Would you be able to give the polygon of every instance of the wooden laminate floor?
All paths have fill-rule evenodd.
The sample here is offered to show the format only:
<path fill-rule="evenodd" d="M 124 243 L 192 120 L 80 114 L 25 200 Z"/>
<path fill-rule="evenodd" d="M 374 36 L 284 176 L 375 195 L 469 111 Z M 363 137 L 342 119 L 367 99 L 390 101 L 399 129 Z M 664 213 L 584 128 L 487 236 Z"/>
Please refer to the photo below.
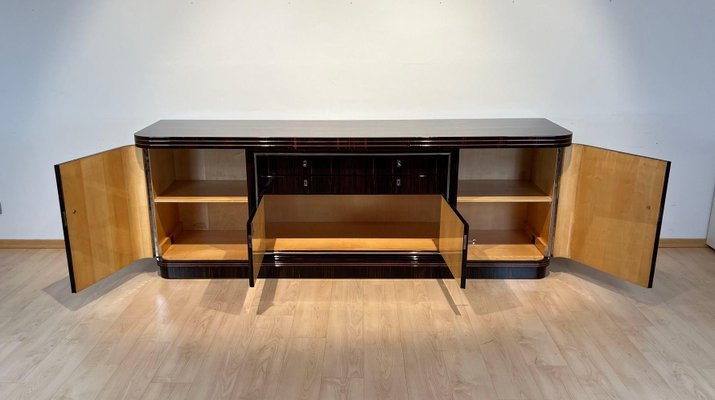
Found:
<path fill-rule="evenodd" d="M 79 295 L 70 295 L 63 250 L 0 250 L 0 399 L 104 399 L 127 398 L 162 399 L 526 399 L 715 399 L 715 252 L 708 249 L 661 249 L 654 289 L 641 289 L 560 259 L 553 261 L 550 276 L 538 281 L 496 280 L 470 281 L 464 293 L 448 280 L 266 280 L 251 290 L 243 280 L 198 280 L 172 281 L 159 278 L 150 263 L 139 263 Z"/>

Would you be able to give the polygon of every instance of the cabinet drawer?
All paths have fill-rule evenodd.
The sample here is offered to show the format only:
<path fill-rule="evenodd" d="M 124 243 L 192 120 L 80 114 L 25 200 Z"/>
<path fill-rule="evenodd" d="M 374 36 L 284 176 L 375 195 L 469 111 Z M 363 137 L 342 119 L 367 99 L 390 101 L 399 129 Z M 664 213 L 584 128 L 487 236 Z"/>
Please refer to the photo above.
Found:
<path fill-rule="evenodd" d="M 447 192 L 447 178 L 446 174 L 436 175 L 419 174 L 415 175 L 375 176 L 375 187 L 376 193 L 411 194 L 442 194 Z"/>
<path fill-rule="evenodd" d="M 256 167 L 259 175 L 286 176 L 326 175 L 331 175 L 331 156 L 325 156 L 289 155 L 258 155 L 256 158 Z"/>
<path fill-rule="evenodd" d="M 373 175 L 373 168 L 374 156 L 362 155 L 349 155 L 345 156 L 332 156 L 332 175 Z"/>
<path fill-rule="evenodd" d="M 266 194 L 319 194 L 332 192 L 332 179 L 328 176 L 260 176 L 258 179 L 258 192 L 259 196 Z"/>
<path fill-rule="evenodd" d="M 392 170 L 395 175 L 437 175 L 447 171 L 448 167 L 448 155 L 408 155 L 406 156 L 394 156 L 392 162 Z"/>

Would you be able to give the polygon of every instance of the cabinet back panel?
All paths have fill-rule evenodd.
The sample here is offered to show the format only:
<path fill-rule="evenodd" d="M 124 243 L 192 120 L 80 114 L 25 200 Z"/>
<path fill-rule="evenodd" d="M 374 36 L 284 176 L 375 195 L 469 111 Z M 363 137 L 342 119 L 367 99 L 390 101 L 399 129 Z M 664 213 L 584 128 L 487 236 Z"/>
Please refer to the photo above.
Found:
<path fill-rule="evenodd" d="M 238 149 L 151 149 L 150 155 L 152 174 L 152 179 L 156 192 L 159 193 L 168 187 L 170 183 L 176 180 L 246 180 L 245 161 L 245 151 Z"/>
<path fill-rule="evenodd" d="M 522 229 L 527 218 L 527 203 L 458 203 L 458 210 L 468 223 L 471 229 L 480 230 L 518 230 Z"/>
<path fill-rule="evenodd" d="M 440 196 L 434 195 L 266 195 L 264 199 L 266 206 L 266 222 L 394 222 L 434 222 L 439 221 L 440 210 L 439 205 Z"/>
<path fill-rule="evenodd" d="M 512 180 L 529 180 L 531 176 L 531 172 L 534 156 L 532 149 L 460 149 L 459 168 L 459 176 L 460 180 L 472 180 L 476 179 L 485 180 L 499 179 Z"/>
<path fill-rule="evenodd" d="M 179 211 L 179 218 L 185 230 L 245 230 L 248 217 L 247 204 L 223 203 L 182 203 L 178 205 Z"/>
<path fill-rule="evenodd" d="M 552 197 L 556 171 L 557 149 L 547 148 L 539 149 L 465 149 L 460 151 L 459 181 L 482 180 L 512 180 L 531 181 L 545 193 Z"/>

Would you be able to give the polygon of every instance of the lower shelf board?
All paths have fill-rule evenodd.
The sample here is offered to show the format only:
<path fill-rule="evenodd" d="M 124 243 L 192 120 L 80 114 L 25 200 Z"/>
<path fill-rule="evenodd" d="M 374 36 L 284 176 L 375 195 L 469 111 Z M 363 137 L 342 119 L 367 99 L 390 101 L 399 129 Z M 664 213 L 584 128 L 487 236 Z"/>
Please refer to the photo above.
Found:
<path fill-rule="evenodd" d="M 211 245 L 203 244 L 172 244 L 163 254 L 163 258 L 169 260 L 248 260 L 248 254 L 247 246 L 245 244 L 241 245 L 215 244 Z"/>
<path fill-rule="evenodd" d="M 238 230 L 189 230 L 187 231 L 182 231 L 167 248 L 163 252 L 162 257 L 166 260 L 209 260 L 213 261 L 236 260 L 248 260 L 247 236 L 246 231 Z"/>
<path fill-rule="evenodd" d="M 302 237 L 286 237 L 268 240 L 268 249 L 274 251 L 347 251 L 366 252 L 407 251 L 438 252 L 435 239 L 414 237 L 370 237 L 366 234 L 365 237 L 326 237 L 322 238 Z M 189 230 L 181 232 L 163 252 L 162 257 L 166 260 L 202 260 L 213 261 L 248 260 L 248 254 L 246 230 Z M 545 257 L 534 244 L 514 242 L 510 244 L 500 244 L 482 243 L 468 246 L 468 261 L 538 261 Z"/>
<path fill-rule="evenodd" d="M 468 249 L 467 261 L 538 261 L 544 259 L 544 255 L 534 244 L 469 244 Z"/>
<path fill-rule="evenodd" d="M 387 251 L 437 251 L 437 247 L 433 239 L 418 238 L 357 238 L 352 237 L 348 238 L 283 238 L 273 239 L 268 242 L 268 248 L 275 251 Z"/>

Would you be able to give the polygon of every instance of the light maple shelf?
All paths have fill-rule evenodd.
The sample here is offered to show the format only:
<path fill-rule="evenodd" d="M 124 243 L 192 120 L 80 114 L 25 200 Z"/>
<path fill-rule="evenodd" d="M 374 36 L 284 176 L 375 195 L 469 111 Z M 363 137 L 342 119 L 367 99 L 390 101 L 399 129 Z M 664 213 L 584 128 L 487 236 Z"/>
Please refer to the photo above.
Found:
<path fill-rule="evenodd" d="M 237 180 L 176 180 L 165 190 L 156 196 L 155 202 L 160 203 L 247 203 L 248 199 L 246 192 L 246 182 Z"/>
<path fill-rule="evenodd" d="M 535 244 L 532 243 L 530 237 L 526 232 L 518 230 L 471 230 L 467 258 L 470 261 L 536 261 L 544 259 L 544 255 Z M 476 244 L 472 244 L 471 239 L 476 239 Z"/>
<path fill-rule="evenodd" d="M 248 260 L 247 238 L 247 234 L 245 230 L 186 230 L 177 235 L 172 243 L 163 251 L 162 257 L 167 260 Z"/>
<path fill-rule="evenodd" d="M 481 244 L 471 245 L 468 246 L 468 253 L 467 257 L 468 261 L 537 261 L 542 260 L 544 256 L 535 245 L 531 244 Z"/>
<path fill-rule="evenodd" d="M 532 182 L 521 180 L 465 180 L 459 182 L 457 201 L 463 203 L 496 202 L 551 202 L 552 198 Z"/>

